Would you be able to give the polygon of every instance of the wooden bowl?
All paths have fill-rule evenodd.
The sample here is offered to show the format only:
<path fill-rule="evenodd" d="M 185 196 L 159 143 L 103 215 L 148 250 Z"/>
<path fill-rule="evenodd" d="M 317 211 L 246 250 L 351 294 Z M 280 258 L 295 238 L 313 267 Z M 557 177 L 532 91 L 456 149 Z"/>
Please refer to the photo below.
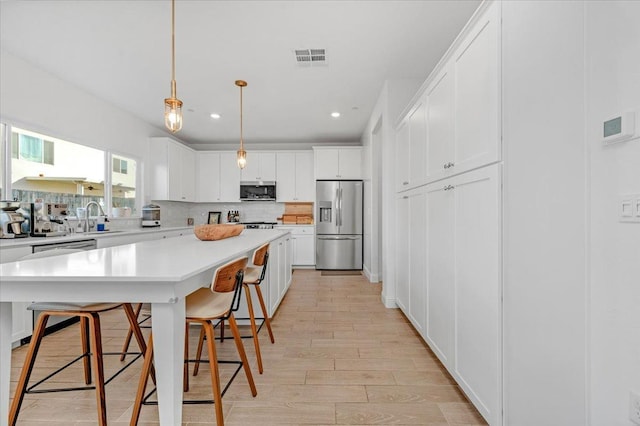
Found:
<path fill-rule="evenodd" d="M 244 228 L 244 225 L 215 224 L 214 224 L 207 224 L 203 225 L 198 225 L 194 227 L 194 232 L 197 238 L 204 241 L 208 241 L 219 240 L 239 235 Z"/>

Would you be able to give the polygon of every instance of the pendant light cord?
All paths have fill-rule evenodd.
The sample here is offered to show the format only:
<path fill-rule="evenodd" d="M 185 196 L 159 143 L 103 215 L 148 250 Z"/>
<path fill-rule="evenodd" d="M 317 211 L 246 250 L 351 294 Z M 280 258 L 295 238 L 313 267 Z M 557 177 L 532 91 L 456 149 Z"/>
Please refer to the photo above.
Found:
<path fill-rule="evenodd" d="M 240 86 L 240 149 L 243 150 L 243 95 L 242 97 L 243 88 L 244 87 Z"/>
<path fill-rule="evenodd" d="M 175 70 L 175 0 L 172 0 L 172 38 L 171 42 L 172 46 L 172 84 L 171 82 L 172 88 L 172 98 L 177 98 L 176 93 Z"/>

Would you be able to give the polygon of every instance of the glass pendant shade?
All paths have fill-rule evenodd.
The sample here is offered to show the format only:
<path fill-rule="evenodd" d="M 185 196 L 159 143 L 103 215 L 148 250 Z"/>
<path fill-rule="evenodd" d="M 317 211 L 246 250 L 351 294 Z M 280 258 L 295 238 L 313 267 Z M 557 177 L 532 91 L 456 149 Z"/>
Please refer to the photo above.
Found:
<path fill-rule="evenodd" d="M 246 157 L 246 151 L 242 148 L 237 151 L 237 164 L 240 169 L 242 169 L 245 167 L 247 162 Z"/>
<path fill-rule="evenodd" d="M 183 120 L 182 119 L 182 101 L 174 98 L 165 98 L 165 110 L 164 114 L 165 118 L 165 125 L 170 131 L 174 133 L 180 130 L 182 127 Z"/>

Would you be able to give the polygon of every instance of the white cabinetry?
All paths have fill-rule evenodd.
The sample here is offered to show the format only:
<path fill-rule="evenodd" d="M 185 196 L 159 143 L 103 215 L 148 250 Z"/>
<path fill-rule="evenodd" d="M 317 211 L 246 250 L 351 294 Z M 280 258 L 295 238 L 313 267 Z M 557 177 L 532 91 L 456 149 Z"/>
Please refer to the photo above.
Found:
<path fill-rule="evenodd" d="M 27 310 L 27 306 L 31 303 L 27 302 L 14 302 L 12 305 L 12 322 L 11 341 L 13 345 L 19 344 L 20 340 L 32 334 L 33 324 L 33 319 L 32 311 Z M 18 247 L 12 248 L 2 247 L 0 255 L 0 263 L 4 263 L 16 261 L 25 256 L 32 253 L 32 249 L 29 245 L 28 247 Z"/>
<path fill-rule="evenodd" d="M 150 198 L 157 200 L 186 201 L 195 201 L 195 152 L 189 148 L 169 138 L 163 137 L 152 137 L 149 142 L 149 168 Z"/>
<path fill-rule="evenodd" d="M 396 189 L 400 191 L 428 183 L 499 161 L 501 157 L 500 115 L 501 111 L 500 78 L 500 29 L 499 4 L 495 1 L 471 27 L 448 58 L 444 58 L 441 65 L 427 80 L 423 88 L 396 129 L 396 152 L 397 163 Z"/>
<path fill-rule="evenodd" d="M 178 229 L 158 231 L 139 232 L 127 235 L 119 235 L 119 234 L 104 236 L 100 238 L 97 238 L 97 248 L 104 248 L 146 241 L 183 236 L 192 234 L 193 230 L 189 228 L 187 229 Z"/>
<path fill-rule="evenodd" d="M 396 153 L 396 162 L 399 173 L 398 190 L 403 190 L 417 185 L 423 182 L 425 173 L 425 163 L 426 159 L 425 155 L 426 135 L 427 131 L 426 124 L 426 102 L 424 96 L 415 104 L 399 130 L 398 143 Z"/>
<path fill-rule="evenodd" d="M 425 326 L 426 292 L 425 262 L 426 256 L 425 251 L 426 239 L 426 196 L 424 188 L 419 188 L 407 192 L 401 195 L 398 200 L 398 219 L 402 223 L 397 236 L 398 240 L 396 277 L 397 287 L 397 297 L 400 302 L 399 305 L 417 330 L 422 334 Z"/>
<path fill-rule="evenodd" d="M 240 170 L 237 166 L 235 152 L 200 152 L 197 158 L 197 201 L 202 202 L 239 202 Z"/>
<path fill-rule="evenodd" d="M 298 225 L 294 226 L 277 226 L 277 229 L 283 231 L 287 231 L 291 233 L 291 245 L 292 265 L 295 266 L 303 266 L 302 267 L 315 265 L 315 233 L 313 225 Z"/>
<path fill-rule="evenodd" d="M 305 201 L 312 202 L 315 198 L 314 176 L 313 169 L 313 151 L 305 151 L 303 152 L 278 152 L 276 157 L 277 171 L 277 202 Z"/>
<path fill-rule="evenodd" d="M 244 169 L 241 170 L 241 181 L 276 181 L 276 154 L 272 152 L 249 152 L 247 155 L 247 163 Z"/>
<path fill-rule="evenodd" d="M 315 179 L 362 179 L 361 165 L 362 157 L 362 147 L 313 147 L 315 160 Z"/>
<path fill-rule="evenodd" d="M 291 235 L 288 234 L 270 243 L 267 275 L 268 279 L 268 312 L 270 316 L 273 316 L 290 285 L 292 273 L 291 268 Z"/>

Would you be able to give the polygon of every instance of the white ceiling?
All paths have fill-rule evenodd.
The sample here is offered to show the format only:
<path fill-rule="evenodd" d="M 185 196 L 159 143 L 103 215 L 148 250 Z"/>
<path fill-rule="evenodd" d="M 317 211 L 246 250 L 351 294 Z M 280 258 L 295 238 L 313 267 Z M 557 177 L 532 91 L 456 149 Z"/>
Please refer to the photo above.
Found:
<path fill-rule="evenodd" d="M 214 144 L 237 143 L 239 136 L 239 89 L 233 84 L 238 78 L 249 82 L 244 91 L 244 134 L 246 144 L 358 142 L 385 80 L 390 79 L 425 79 L 479 4 L 480 0 L 448 1 L 242 1 L 176 0 L 176 77 L 178 98 L 184 102 L 184 127 L 176 136 L 188 144 Z M 62 78 L 158 127 L 163 127 L 163 99 L 170 96 L 171 64 L 171 3 L 167 0 L 105 1 L 63 0 L 31 1 L 1 0 L 0 5 L 0 39 L 2 48 Z M 302 67 L 296 64 L 293 50 L 299 48 L 327 48 L 327 64 L 322 66 Z M 332 110 L 343 114 L 338 120 L 330 117 Z M 210 118 L 212 111 L 223 117 L 216 121 Z"/>

